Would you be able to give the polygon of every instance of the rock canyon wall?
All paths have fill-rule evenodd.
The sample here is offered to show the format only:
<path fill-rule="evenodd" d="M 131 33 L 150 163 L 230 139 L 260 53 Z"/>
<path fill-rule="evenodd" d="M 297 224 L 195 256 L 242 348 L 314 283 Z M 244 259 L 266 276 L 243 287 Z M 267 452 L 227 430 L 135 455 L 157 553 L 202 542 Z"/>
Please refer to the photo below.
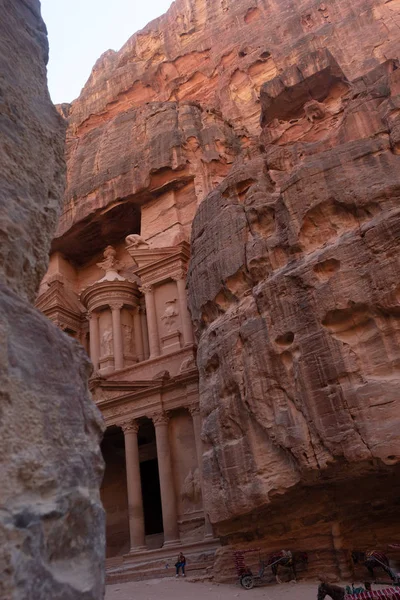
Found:
<path fill-rule="evenodd" d="M 310 551 L 309 574 L 347 575 L 351 548 L 384 546 L 400 537 L 399 506 L 399 285 L 397 280 L 399 231 L 399 101 L 400 0 L 176 0 L 166 14 L 132 37 L 119 52 L 108 51 L 100 58 L 78 100 L 59 108 L 68 122 L 67 139 L 68 184 L 62 217 L 53 245 L 52 265 L 43 286 L 61 271 L 71 289 L 79 290 L 97 277 L 93 267 L 106 245 L 113 244 L 130 274 L 123 237 L 136 232 L 153 249 L 191 242 L 191 265 L 188 279 L 191 314 L 197 332 L 202 422 L 204 499 L 207 512 L 223 544 L 258 542 L 267 550 L 286 548 Z M 216 573 L 230 576 L 231 550 L 221 549 Z"/>
<path fill-rule="evenodd" d="M 5 600 L 99 599 L 103 597 L 104 518 L 98 490 L 104 469 L 99 448 L 102 425 L 100 414 L 92 403 L 87 384 L 91 366 L 81 347 L 58 329 L 28 303 L 34 299 L 48 263 L 48 251 L 60 211 L 65 180 L 64 143 L 64 124 L 51 103 L 46 84 L 47 32 L 40 15 L 40 3 L 35 0 L 2 0 L 0 26 L 0 186 L 1 220 L 0 332 L 1 340 L 0 376 L 1 383 L 0 416 L 0 597 Z"/>

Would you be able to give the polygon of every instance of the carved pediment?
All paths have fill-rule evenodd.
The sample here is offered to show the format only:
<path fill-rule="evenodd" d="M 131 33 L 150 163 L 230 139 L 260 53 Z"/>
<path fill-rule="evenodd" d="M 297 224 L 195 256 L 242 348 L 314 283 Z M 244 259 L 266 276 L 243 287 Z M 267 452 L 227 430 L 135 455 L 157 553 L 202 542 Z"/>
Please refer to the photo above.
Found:
<path fill-rule="evenodd" d="M 141 278 L 142 282 L 156 283 L 162 280 L 166 274 L 173 276 L 186 267 L 190 257 L 190 245 L 184 241 L 174 247 L 154 248 L 148 246 L 129 243 L 129 238 L 127 238 L 127 250 L 137 267 L 136 272 Z"/>
<path fill-rule="evenodd" d="M 74 318 L 78 321 L 80 321 L 86 310 L 80 302 L 78 295 L 68 288 L 63 282 L 58 279 L 55 279 L 49 283 L 48 289 L 40 295 L 36 302 L 36 308 L 49 317 L 55 312 L 63 314 L 63 313 L 70 318 Z"/>

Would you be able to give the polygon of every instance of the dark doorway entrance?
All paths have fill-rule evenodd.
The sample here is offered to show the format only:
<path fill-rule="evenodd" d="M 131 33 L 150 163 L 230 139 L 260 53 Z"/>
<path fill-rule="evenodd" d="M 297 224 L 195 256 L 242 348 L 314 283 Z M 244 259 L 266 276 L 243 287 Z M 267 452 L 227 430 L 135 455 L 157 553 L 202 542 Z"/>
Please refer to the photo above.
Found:
<path fill-rule="evenodd" d="M 161 497 L 159 481 L 159 476 L 158 463 L 157 459 L 152 459 L 141 463 L 140 467 L 145 521 L 145 531 L 146 535 L 151 535 L 161 533 L 163 532 L 162 514 Z"/>

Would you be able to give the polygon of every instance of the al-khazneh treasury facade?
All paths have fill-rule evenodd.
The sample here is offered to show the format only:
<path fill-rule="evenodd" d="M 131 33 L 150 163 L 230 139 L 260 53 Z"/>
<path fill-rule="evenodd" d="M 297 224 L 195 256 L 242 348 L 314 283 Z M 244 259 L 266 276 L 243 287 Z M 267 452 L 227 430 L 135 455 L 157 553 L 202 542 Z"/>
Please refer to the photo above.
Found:
<path fill-rule="evenodd" d="M 102 412 L 107 427 L 103 443 L 103 454 L 106 464 L 106 472 L 102 488 L 102 499 L 107 515 L 107 558 L 150 553 L 162 547 L 182 546 L 190 551 L 213 549 L 216 545 L 211 526 L 203 510 L 201 464 L 201 422 L 198 401 L 198 375 L 195 363 L 193 329 L 187 306 L 186 273 L 190 251 L 188 243 L 184 240 L 172 246 L 154 247 L 137 234 L 131 234 L 118 245 L 105 247 L 101 260 L 94 258 L 79 266 L 58 251 L 52 255 L 48 272 L 42 284 L 36 306 L 67 333 L 80 341 L 92 359 L 94 370 L 90 383 L 94 400 Z"/>
<path fill-rule="evenodd" d="M 194 332 L 187 304 L 186 278 L 190 255 L 190 235 L 193 218 L 200 203 L 227 175 L 239 150 L 238 138 L 217 112 L 204 110 L 195 103 L 155 102 L 124 112 L 108 123 L 93 131 L 90 125 L 83 135 L 68 118 L 67 145 L 68 184 L 64 207 L 52 248 L 48 272 L 42 282 L 36 306 L 62 329 L 82 343 L 95 366 L 90 385 L 94 400 L 102 412 L 107 428 L 102 445 L 106 468 L 101 497 L 107 514 L 107 554 L 109 567 L 117 569 L 123 564 L 139 565 L 146 561 L 165 570 L 165 562 L 171 562 L 172 548 L 182 547 L 193 569 L 198 565 L 198 572 L 211 566 L 218 542 L 203 508 L 201 458 L 203 454 Z"/>

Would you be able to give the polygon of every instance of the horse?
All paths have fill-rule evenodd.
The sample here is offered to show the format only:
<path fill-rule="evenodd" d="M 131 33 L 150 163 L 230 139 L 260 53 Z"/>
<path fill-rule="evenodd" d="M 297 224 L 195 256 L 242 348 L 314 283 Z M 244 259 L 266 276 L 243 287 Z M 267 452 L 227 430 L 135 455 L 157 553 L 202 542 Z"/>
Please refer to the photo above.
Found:
<path fill-rule="evenodd" d="M 317 600 L 324 600 L 325 596 L 330 596 L 334 600 L 344 600 L 346 594 L 345 589 L 339 586 L 327 583 L 321 583 L 318 588 L 318 593 Z"/>
<path fill-rule="evenodd" d="M 374 569 L 379 567 L 385 571 L 390 577 L 393 582 L 397 582 L 397 578 L 391 569 L 389 565 L 389 559 L 384 553 L 380 552 L 374 550 L 374 551 L 365 552 L 353 551 L 352 554 L 352 559 L 354 564 L 361 563 L 366 567 L 368 571 L 371 578 L 374 579 Z"/>
<path fill-rule="evenodd" d="M 325 596 L 330 596 L 334 600 L 344 600 L 346 595 L 358 595 L 366 591 L 372 591 L 370 583 L 366 582 L 365 584 L 365 589 L 361 587 L 356 588 L 354 585 L 343 588 L 339 586 L 327 583 L 321 583 L 318 589 L 318 600 L 324 600 Z"/>
<path fill-rule="evenodd" d="M 297 575 L 296 570 L 296 566 L 300 564 L 308 564 L 308 554 L 304 552 L 293 553 L 289 551 L 282 550 L 282 551 L 271 554 L 268 558 L 265 566 L 269 567 L 270 565 L 273 575 L 275 576 L 277 583 L 282 583 L 280 579 L 278 574 L 279 566 L 283 566 L 290 567 L 292 571 L 295 580 Z"/>

